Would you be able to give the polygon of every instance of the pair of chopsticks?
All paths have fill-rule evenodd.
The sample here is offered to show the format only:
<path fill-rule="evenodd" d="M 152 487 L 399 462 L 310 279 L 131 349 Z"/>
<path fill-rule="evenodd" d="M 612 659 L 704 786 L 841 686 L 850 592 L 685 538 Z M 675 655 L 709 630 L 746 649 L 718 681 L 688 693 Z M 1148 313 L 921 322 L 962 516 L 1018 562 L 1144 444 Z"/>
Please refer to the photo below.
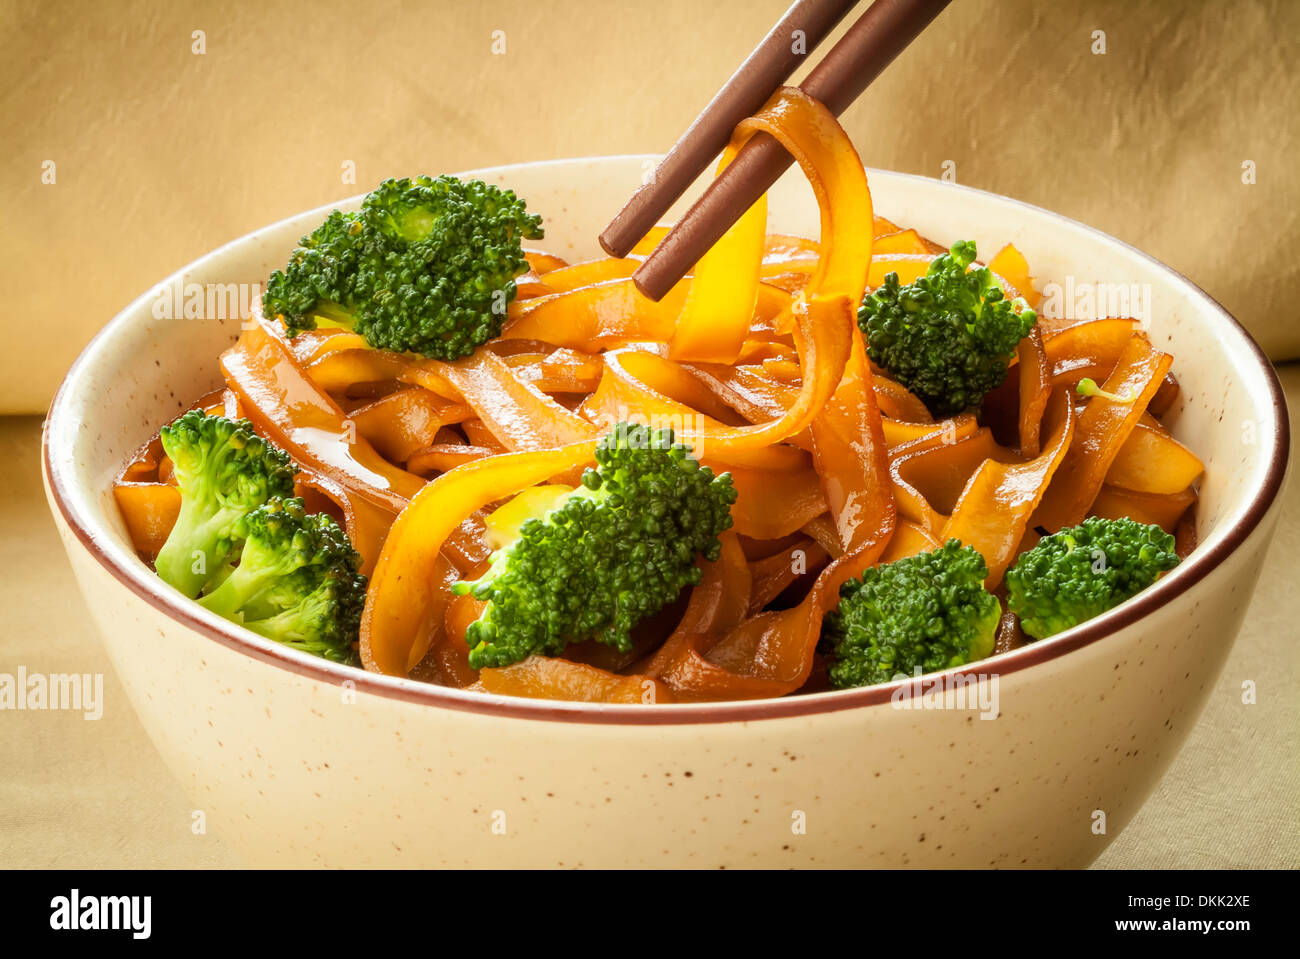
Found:
<path fill-rule="evenodd" d="M 625 257 L 726 145 L 736 124 L 758 111 L 858 0 L 800 0 L 792 5 L 661 162 L 652 175 L 600 235 L 600 244 L 610 256 Z M 759 132 L 748 141 L 734 159 L 632 275 L 636 287 L 651 300 L 660 300 L 771 186 L 794 160 L 773 137 Z M 875 0 L 799 87 L 838 117 L 952 0 Z"/>

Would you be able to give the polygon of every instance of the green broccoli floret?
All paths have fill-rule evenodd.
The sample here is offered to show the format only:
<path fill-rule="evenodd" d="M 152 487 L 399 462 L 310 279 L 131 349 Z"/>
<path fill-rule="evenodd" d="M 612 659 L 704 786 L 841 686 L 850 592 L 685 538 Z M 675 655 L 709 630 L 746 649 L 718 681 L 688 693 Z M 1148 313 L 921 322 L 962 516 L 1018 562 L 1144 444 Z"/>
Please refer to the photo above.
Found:
<path fill-rule="evenodd" d="M 858 313 L 858 323 L 866 339 L 869 357 L 920 398 L 935 417 L 946 417 L 978 406 L 988 392 L 1002 383 L 1018 343 L 1036 323 L 1036 313 L 1021 298 L 1010 302 L 988 268 L 967 271 L 977 254 L 974 241 L 956 242 L 949 253 L 936 256 L 925 274 L 909 285 L 900 285 L 897 273 L 889 273 L 880 287 L 865 296 Z"/>
<path fill-rule="evenodd" d="M 235 557 L 241 538 L 235 529 L 241 520 L 271 497 L 291 495 L 296 468 L 285 453 L 255 434 L 249 420 L 232 420 L 191 409 L 160 431 L 162 447 L 174 465 L 181 503 L 177 520 L 156 558 L 155 568 L 162 579 L 192 599 Z"/>
<path fill-rule="evenodd" d="M 842 586 L 839 606 L 824 620 L 822 641 L 830 656 L 829 676 L 833 685 L 842 688 L 872 685 L 891 681 L 901 675 L 912 676 L 917 665 L 926 673 L 961 665 L 987 657 L 993 649 L 1002 607 L 997 599 L 982 586 L 988 572 L 984 557 L 972 547 L 963 547 L 958 540 L 950 540 L 941 548 L 867 569 L 860 579 L 851 579 Z"/>
<path fill-rule="evenodd" d="M 262 302 L 266 316 L 281 316 L 291 334 L 315 328 L 319 318 L 361 334 L 374 347 L 452 360 L 470 355 L 475 348 L 500 334 L 507 304 L 516 296 L 515 277 L 527 269 L 520 240 L 542 238 L 541 217 L 527 214 L 524 201 L 511 192 L 476 180 L 424 176 L 386 180 L 364 199 L 359 212 L 333 212 L 318 229 L 303 237 L 284 270 L 271 274 Z"/>
<path fill-rule="evenodd" d="M 1019 616 L 1023 632 L 1037 639 L 1046 638 L 1103 613 L 1151 585 L 1163 573 L 1178 565 L 1174 537 L 1155 525 L 1142 524 L 1129 518 L 1111 519 L 1091 517 L 1079 525 L 1044 537 L 1031 549 L 1024 553 L 1006 574 L 1009 608 Z"/>
<path fill-rule="evenodd" d="M 551 506 L 543 515 L 524 521 L 515 540 L 494 552 L 487 572 L 476 581 L 455 583 L 452 592 L 488 601 L 483 613 L 466 631 L 470 665 L 475 668 L 505 666 L 534 654 L 557 655 L 568 643 L 592 639 L 626 651 L 631 648 L 630 629 L 674 600 L 684 586 L 699 584 L 702 573 L 696 562 L 697 554 L 712 562 L 720 555 L 719 534 L 733 525 L 729 509 L 737 496 L 729 474 L 716 475 L 697 461 L 688 446 L 675 442 L 674 432 L 620 423 L 598 443 L 595 468 L 584 471 L 580 487 Z"/>
<path fill-rule="evenodd" d="M 240 519 L 236 531 L 243 544 L 237 564 L 218 586 L 198 600 L 203 606 L 270 639 L 339 662 L 349 662 L 358 633 L 367 580 L 358 573 L 361 559 L 336 521 L 326 514 L 306 514 L 302 499 L 276 497 Z"/>

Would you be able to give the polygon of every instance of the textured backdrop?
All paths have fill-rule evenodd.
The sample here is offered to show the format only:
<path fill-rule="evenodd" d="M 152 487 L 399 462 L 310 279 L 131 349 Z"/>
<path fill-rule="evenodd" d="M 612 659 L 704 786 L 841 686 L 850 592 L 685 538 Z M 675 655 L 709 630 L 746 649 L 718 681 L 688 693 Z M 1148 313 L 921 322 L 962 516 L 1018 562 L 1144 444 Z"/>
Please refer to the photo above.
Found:
<path fill-rule="evenodd" d="M 102 324 L 156 280 L 220 244 L 296 211 L 366 190 L 383 177 L 579 155 L 665 150 L 783 10 L 787 0 L 536 2 L 532 0 L 427 0 L 421 3 L 269 0 L 263 3 L 0 0 L 0 280 L 7 347 L 0 356 L 0 412 L 43 411 L 69 362 Z M 958 181 L 1043 205 L 1102 228 L 1166 261 L 1207 289 L 1248 325 L 1275 358 L 1300 357 L 1300 262 L 1289 245 L 1298 235 L 1295 102 L 1300 99 L 1300 4 L 1279 0 L 1037 3 L 1032 0 L 958 0 L 843 118 L 867 164 L 939 177 L 948 161 Z M 343 182 L 346 163 L 355 165 L 356 184 Z"/>

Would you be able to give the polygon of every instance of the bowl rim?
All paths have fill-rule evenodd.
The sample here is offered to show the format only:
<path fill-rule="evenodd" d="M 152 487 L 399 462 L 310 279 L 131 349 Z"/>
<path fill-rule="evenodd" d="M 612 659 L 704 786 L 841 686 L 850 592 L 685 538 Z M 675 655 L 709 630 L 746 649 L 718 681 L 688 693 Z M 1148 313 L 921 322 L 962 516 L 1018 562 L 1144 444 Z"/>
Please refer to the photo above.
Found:
<path fill-rule="evenodd" d="M 157 611 L 226 648 L 316 682 L 352 688 L 387 699 L 491 716 L 559 722 L 641 726 L 711 724 L 797 718 L 888 703 L 916 679 L 909 678 L 867 687 L 769 699 L 657 705 L 606 704 L 544 700 L 466 691 L 346 666 L 283 647 L 209 613 L 181 596 L 152 574 L 146 576 L 119 563 L 100 541 L 102 535 L 90 518 L 79 515 L 68 492 L 72 485 L 51 450 L 49 426 L 65 414 L 75 383 L 97 345 L 161 284 L 154 284 L 97 331 L 73 363 L 52 400 L 42 431 L 42 467 L 51 504 L 83 548 L 116 580 Z M 1055 659 L 1105 639 L 1187 592 L 1239 548 L 1255 531 L 1277 499 L 1289 466 L 1290 432 L 1286 399 L 1272 364 L 1252 335 L 1222 304 L 1177 270 L 1110 234 L 1053 211 L 1013 198 L 961 184 L 944 183 L 944 188 L 993 198 L 1097 235 L 1161 270 L 1203 299 L 1212 313 L 1243 337 L 1267 385 L 1274 417 L 1272 454 L 1261 485 L 1250 498 L 1243 513 L 1218 542 L 1197 551 L 1168 576 L 1116 608 L 1060 634 L 967 665 L 925 675 L 925 682 L 951 677 L 1005 676 Z M 299 212 L 256 229 L 201 256 L 162 281 L 164 285 L 251 238 L 306 214 L 347 205 L 354 197 Z M 485 176 L 517 169 L 595 161 L 642 160 L 651 155 L 619 154 L 566 158 L 482 168 L 455 175 Z M 866 173 L 936 183 L 932 177 L 868 168 Z"/>

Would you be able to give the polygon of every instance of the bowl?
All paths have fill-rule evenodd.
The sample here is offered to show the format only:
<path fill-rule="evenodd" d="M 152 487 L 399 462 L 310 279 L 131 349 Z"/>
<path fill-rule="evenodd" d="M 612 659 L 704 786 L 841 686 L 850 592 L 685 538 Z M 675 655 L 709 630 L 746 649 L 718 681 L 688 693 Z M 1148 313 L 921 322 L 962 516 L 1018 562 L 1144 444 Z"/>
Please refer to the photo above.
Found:
<path fill-rule="evenodd" d="M 71 368 L 48 413 L 42 456 L 48 499 L 80 587 L 134 710 L 211 829 L 250 866 L 1083 866 L 1131 820 L 1192 729 L 1239 630 L 1275 524 L 1289 455 L 1286 404 L 1269 362 L 1234 318 L 1184 277 L 1118 240 L 1046 210 L 949 183 L 872 169 L 869 174 L 877 212 L 943 242 L 974 237 L 986 257 L 1007 241 L 1021 247 L 1039 280 L 1071 291 L 1093 281 L 1130 285 L 1155 344 L 1173 353 L 1183 393 L 1167 420 L 1174 434 L 1206 461 L 1196 522 L 1200 544 L 1186 562 L 1135 599 L 1066 633 L 938 676 L 945 692 L 935 696 L 906 683 L 756 702 L 647 706 L 604 706 L 494 697 L 361 672 L 282 648 L 179 598 L 136 557 L 113 501 L 110 483 L 130 453 L 186 404 L 221 381 L 215 358 L 239 333 L 238 312 L 188 320 L 182 303 L 221 284 L 262 281 L 331 206 L 253 232 L 201 258 L 138 299 L 104 327 Z M 653 166 L 654 158 L 622 155 L 474 170 L 473 175 L 514 188 L 547 220 L 544 247 L 571 260 L 595 257 L 597 232 Z M 769 230 L 816 236 L 818 218 L 811 192 L 795 171 L 771 192 Z"/>

